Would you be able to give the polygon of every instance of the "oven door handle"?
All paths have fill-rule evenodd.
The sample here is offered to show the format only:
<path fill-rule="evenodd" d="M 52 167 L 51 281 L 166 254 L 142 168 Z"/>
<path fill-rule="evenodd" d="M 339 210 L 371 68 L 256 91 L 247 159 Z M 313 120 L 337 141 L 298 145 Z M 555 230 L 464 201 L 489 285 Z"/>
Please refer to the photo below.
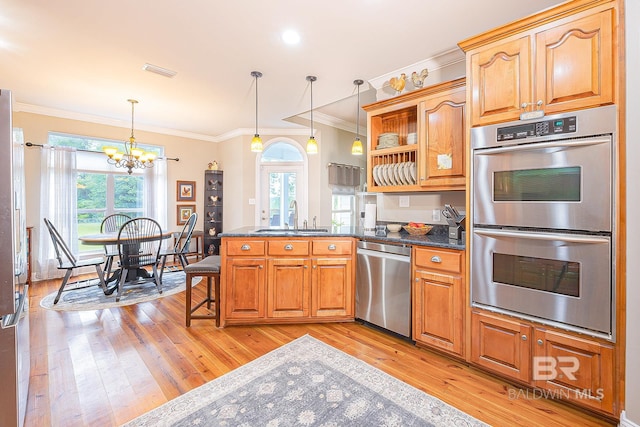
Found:
<path fill-rule="evenodd" d="M 518 151 L 535 150 L 549 148 L 570 148 L 594 145 L 605 143 L 609 143 L 611 137 L 607 136 L 602 137 L 598 137 L 582 139 L 544 142 L 539 142 L 520 145 L 512 145 L 501 147 L 476 150 L 476 154 L 493 154 Z"/>
<path fill-rule="evenodd" d="M 605 243 L 609 243 L 610 239 L 608 237 L 594 236 L 580 236 L 568 234 L 552 233 L 537 233 L 514 231 L 498 230 L 474 229 L 474 234 L 499 237 L 525 238 L 528 239 L 555 241 L 559 240 L 567 242 L 578 243 L 594 243 L 598 244 Z"/>

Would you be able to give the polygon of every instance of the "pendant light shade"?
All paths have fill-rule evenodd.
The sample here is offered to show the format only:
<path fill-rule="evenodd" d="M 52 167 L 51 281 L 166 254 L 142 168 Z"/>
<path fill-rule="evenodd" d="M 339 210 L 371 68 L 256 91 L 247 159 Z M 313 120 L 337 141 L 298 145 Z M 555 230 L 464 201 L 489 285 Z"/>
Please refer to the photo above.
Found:
<path fill-rule="evenodd" d="M 311 130 L 310 137 L 307 142 L 306 149 L 307 154 L 318 154 L 318 145 L 316 140 L 314 136 L 313 115 L 313 82 L 317 80 L 317 76 L 307 76 L 306 80 L 310 82 L 311 107 L 310 113 L 311 123 Z"/>
<path fill-rule="evenodd" d="M 262 77 L 262 73 L 258 71 L 252 71 L 251 74 L 255 79 L 255 133 L 252 139 L 251 144 L 251 152 L 263 152 L 263 146 L 261 138 L 258 132 L 258 78 Z"/>
<path fill-rule="evenodd" d="M 362 79 L 358 79 L 353 82 L 357 87 L 357 104 L 356 133 L 356 137 L 352 144 L 351 151 L 351 155 L 363 155 L 364 151 L 362 142 L 359 136 L 359 124 L 360 102 L 360 86 L 364 83 Z"/>

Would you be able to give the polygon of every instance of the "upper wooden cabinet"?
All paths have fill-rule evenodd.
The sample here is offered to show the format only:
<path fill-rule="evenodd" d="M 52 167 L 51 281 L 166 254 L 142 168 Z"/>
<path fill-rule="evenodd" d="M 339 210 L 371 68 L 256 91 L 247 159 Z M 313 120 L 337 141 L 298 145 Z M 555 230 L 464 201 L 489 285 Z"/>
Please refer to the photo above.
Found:
<path fill-rule="evenodd" d="M 518 119 L 522 112 L 540 109 L 549 114 L 615 103 L 616 45 L 614 35 L 615 17 L 614 2 L 606 1 L 595 2 L 575 1 L 473 38 L 458 44 L 467 54 L 467 71 L 469 90 L 469 104 L 472 126 L 482 125 Z"/>
<path fill-rule="evenodd" d="M 381 101 L 362 107 L 367 111 L 368 137 L 367 187 L 372 192 L 432 191 L 465 190 L 465 134 L 465 106 L 466 100 L 465 79 L 458 79 L 418 90 L 390 99 Z M 397 134 L 397 145 L 389 146 L 380 142 L 379 137 L 384 134 Z"/>
<path fill-rule="evenodd" d="M 466 102 L 466 90 L 464 85 L 428 97 L 419 104 L 421 133 L 419 139 L 419 186 L 434 190 L 452 190 L 465 188 L 465 171 L 466 131 L 465 126 Z"/>

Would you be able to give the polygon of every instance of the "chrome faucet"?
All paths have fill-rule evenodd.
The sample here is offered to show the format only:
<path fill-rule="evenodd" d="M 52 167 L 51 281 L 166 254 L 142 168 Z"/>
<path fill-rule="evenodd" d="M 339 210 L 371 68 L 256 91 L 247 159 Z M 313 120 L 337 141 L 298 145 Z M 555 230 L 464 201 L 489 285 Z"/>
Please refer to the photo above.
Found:
<path fill-rule="evenodd" d="M 293 228 L 297 230 L 298 228 L 298 208 L 296 200 L 292 200 L 289 207 L 294 209 Z"/>
<path fill-rule="evenodd" d="M 313 229 L 317 229 L 316 218 L 316 216 L 314 216 L 313 219 Z"/>

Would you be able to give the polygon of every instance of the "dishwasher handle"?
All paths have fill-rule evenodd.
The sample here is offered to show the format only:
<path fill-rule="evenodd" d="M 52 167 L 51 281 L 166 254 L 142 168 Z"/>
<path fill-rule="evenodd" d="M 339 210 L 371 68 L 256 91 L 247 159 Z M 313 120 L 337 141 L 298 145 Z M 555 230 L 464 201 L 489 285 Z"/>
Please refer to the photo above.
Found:
<path fill-rule="evenodd" d="M 410 263 L 410 256 L 406 255 L 400 255 L 392 253 L 378 251 L 366 249 L 358 248 L 357 251 L 358 256 L 362 255 L 365 256 L 375 257 L 379 258 L 390 259 L 402 262 Z"/>

